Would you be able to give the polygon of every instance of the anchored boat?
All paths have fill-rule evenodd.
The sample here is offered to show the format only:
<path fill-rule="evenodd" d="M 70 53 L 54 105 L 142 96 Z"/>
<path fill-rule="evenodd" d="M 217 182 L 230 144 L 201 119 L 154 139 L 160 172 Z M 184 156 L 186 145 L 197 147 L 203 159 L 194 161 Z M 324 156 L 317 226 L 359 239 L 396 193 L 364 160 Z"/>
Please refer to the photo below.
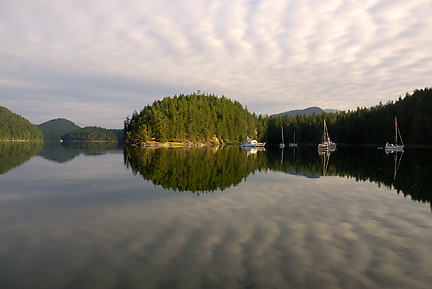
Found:
<path fill-rule="evenodd" d="M 396 152 L 400 152 L 404 150 L 404 146 L 400 132 L 397 122 L 397 118 L 395 116 L 395 143 L 393 144 L 391 144 L 387 142 L 385 146 L 385 150 L 387 153 Z M 398 134 L 401 142 L 401 144 L 398 144 Z"/>
<path fill-rule="evenodd" d="M 330 139 L 326 123 L 325 119 L 324 122 L 324 130 L 321 143 L 318 146 L 318 150 L 323 151 L 332 151 L 336 150 L 336 143 L 335 143 Z"/>

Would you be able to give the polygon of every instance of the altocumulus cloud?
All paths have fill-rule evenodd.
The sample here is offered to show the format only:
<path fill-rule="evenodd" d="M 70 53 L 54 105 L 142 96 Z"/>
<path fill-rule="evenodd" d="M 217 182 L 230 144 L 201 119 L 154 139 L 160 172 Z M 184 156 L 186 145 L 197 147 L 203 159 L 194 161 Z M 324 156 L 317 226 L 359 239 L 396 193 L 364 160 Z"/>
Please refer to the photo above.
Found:
<path fill-rule="evenodd" d="M 175 1 L 148 0 L 142 1 L 33 1 L 18 0 L 0 2 L 0 37 L 2 44 L 0 50 L 0 88 L 1 104 L 37 123 L 57 117 L 65 117 L 83 125 L 98 125 L 108 127 L 121 127 L 124 118 L 145 105 L 166 96 L 200 90 L 238 100 L 256 113 L 273 113 L 315 105 L 323 108 L 354 109 L 358 106 L 371 106 L 397 97 L 415 89 L 431 85 L 432 65 L 431 2 L 427 0 L 398 1 L 393 0 L 349 1 L 336 0 L 314 1 L 248 1 L 244 0 L 216 1 L 193 0 Z"/>

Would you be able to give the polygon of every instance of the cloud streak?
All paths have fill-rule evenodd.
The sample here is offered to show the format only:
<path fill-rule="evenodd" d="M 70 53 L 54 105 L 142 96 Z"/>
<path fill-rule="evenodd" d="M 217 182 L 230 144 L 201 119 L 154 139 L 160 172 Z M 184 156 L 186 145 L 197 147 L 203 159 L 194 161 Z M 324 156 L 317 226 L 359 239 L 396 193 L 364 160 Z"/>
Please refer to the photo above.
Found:
<path fill-rule="evenodd" d="M 1 2 L 0 7 L 0 37 L 2 44 L 0 51 L 1 104 L 17 112 L 29 112 L 29 107 L 13 104 L 22 97 L 31 97 L 41 112 L 24 116 L 37 123 L 54 117 L 52 110 L 57 112 L 56 117 L 64 116 L 64 110 L 39 99 L 46 98 L 53 100 L 70 97 L 71 120 L 82 121 L 81 125 L 102 125 L 120 128 L 123 119 L 134 110 L 165 96 L 192 92 L 197 90 L 226 96 L 239 101 L 255 112 L 269 114 L 316 105 L 325 108 L 354 109 L 358 106 L 371 106 L 397 97 L 415 89 L 431 85 L 432 59 L 429 52 L 432 42 L 430 32 L 432 7 L 429 1 L 422 0 L 404 1 L 249 1 L 243 0 L 223 1 L 184 0 L 173 3 L 169 1 L 45 1 L 41 3 L 20 0 Z M 79 114 L 83 102 L 89 102 L 94 107 L 103 106 L 120 108 L 92 114 Z"/>

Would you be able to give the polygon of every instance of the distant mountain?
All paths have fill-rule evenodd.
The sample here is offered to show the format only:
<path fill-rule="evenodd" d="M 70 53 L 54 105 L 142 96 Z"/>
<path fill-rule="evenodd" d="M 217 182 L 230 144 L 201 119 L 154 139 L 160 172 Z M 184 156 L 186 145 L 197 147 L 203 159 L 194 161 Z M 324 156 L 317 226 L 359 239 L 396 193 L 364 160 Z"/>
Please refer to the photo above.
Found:
<path fill-rule="evenodd" d="M 324 110 L 319 107 L 310 107 L 305 109 L 299 110 L 293 110 L 280 113 L 274 115 L 281 116 L 287 115 L 289 116 L 306 115 L 310 115 L 314 114 L 314 113 L 318 115 L 324 112 L 328 113 L 335 112 L 339 112 L 339 110 L 335 109 L 326 109 Z"/>
<path fill-rule="evenodd" d="M 44 140 L 56 140 L 56 141 L 60 140 L 62 136 L 70 132 L 75 131 L 80 129 L 81 128 L 74 123 L 73 122 L 63 118 L 57 118 L 59 119 L 50 120 L 36 126 L 42 131 L 44 136 Z"/>
<path fill-rule="evenodd" d="M 324 112 L 321 108 L 317 107 L 310 107 L 305 109 L 299 110 L 294 110 L 283 112 L 275 115 L 279 116 L 283 116 L 286 115 L 290 116 L 305 115 L 312 115 L 313 113 L 318 114 L 322 114 L 320 113 Z"/>
<path fill-rule="evenodd" d="M 338 113 L 341 111 L 337 109 L 324 109 L 324 112 L 329 113 Z"/>
<path fill-rule="evenodd" d="M 43 136 L 42 132 L 33 124 L 29 121 L 23 117 L 11 111 L 5 107 L 0 106 L 0 140 L 42 140 Z"/>

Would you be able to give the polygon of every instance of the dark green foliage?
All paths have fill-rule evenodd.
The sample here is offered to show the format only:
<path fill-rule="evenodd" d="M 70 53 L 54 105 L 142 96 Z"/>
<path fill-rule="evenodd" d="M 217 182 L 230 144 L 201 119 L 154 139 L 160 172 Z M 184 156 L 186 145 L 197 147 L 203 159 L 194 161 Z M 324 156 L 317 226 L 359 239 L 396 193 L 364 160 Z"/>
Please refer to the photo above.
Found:
<path fill-rule="evenodd" d="M 0 105 L 0 140 L 43 140 L 43 134 L 35 125 L 31 123 L 26 119 L 19 115 L 14 113 L 8 109 Z"/>
<path fill-rule="evenodd" d="M 389 101 L 386 105 L 381 104 L 377 106 L 369 108 L 358 108 L 354 111 L 334 113 L 325 113 L 302 116 L 280 116 L 264 117 L 260 118 L 260 124 L 265 132 L 264 141 L 271 143 L 279 143 L 281 138 L 281 125 L 284 129 L 285 143 L 292 141 L 294 132 L 296 132 L 296 140 L 301 143 L 319 143 L 323 130 L 323 121 L 326 120 L 331 138 L 337 143 L 356 144 L 383 144 L 387 142 L 393 142 L 395 133 L 394 118 L 397 117 L 399 128 L 405 144 L 411 144 L 416 145 L 420 144 L 427 145 L 432 145 L 432 88 L 424 88 L 426 89 L 417 90 L 411 95 L 407 93 L 405 97 L 395 102 Z"/>
<path fill-rule="evenodd" d="M 43 133 L 44 137 L 44 140 L 53 140 L 57 141 L 61 139 L 62 136 L 70 132 L 75 131 L 80 129 L 80 127 L 76 125 L 76 124 L 66 119 L 62 118 L 58 118 L 58 119 L 51 120 L 38 125 L 37 126 Z"/>
<path fill-rule="evenodd" d="M 127 118 L 124 123 L 125 140 L 128 142 L 145 142 L 150 141 L 165 142 L 169 141 L 174 142 L 215 142 L 234 143 L 243 142 L 247 136 L 260 139 L 260 135 L 257 135 L 257 120 L 256 116 L 252 114 L 238 102 L 228 99 L 223 96 L 219 98 L 214 95 L 202 94 L 194 94 L 188 95 L 183 95 L 171 97 L 167 97 L 160 101 L 156 101 L 151 105 L 147 105 L 139 114 L 135 111 L 131 118 Z"/>
<path fill-rule="evenodd" d="M 0 142 L 0 174 L 5 174 L 10 170 L 25 163 L 41 151 L 43 146 L 43 142 Z"/>
<path fill-rule="evenodd" d="M 256 170 L 259 163 L 256 158 L 252 157 L 248 158 L 244 150 L 233 146 L 225 146 L 221 148 L 178 148 L 174 149 L 162 148 L 155 149 L 149 148 L 137 149 L 139 148 L 125 148 L 125 163 L 127 167 L 132 169 L 135 174 L 139 173 L 144 179 L 151 181 L 156 185 L 160 185 L 165 188 L 180 191 L 190 191 L 196 193 L 212 192 L 216 190 L 223 190 L 240 183 L 250 174 Z"/>
<path fill-rule="evenodd" d="M 123 130 L 117 129 L 108 129 L 97 127 L 86 127 L 66 134 L 61 137 L 62 140 L 66 142 L 123 142 Z"/>

